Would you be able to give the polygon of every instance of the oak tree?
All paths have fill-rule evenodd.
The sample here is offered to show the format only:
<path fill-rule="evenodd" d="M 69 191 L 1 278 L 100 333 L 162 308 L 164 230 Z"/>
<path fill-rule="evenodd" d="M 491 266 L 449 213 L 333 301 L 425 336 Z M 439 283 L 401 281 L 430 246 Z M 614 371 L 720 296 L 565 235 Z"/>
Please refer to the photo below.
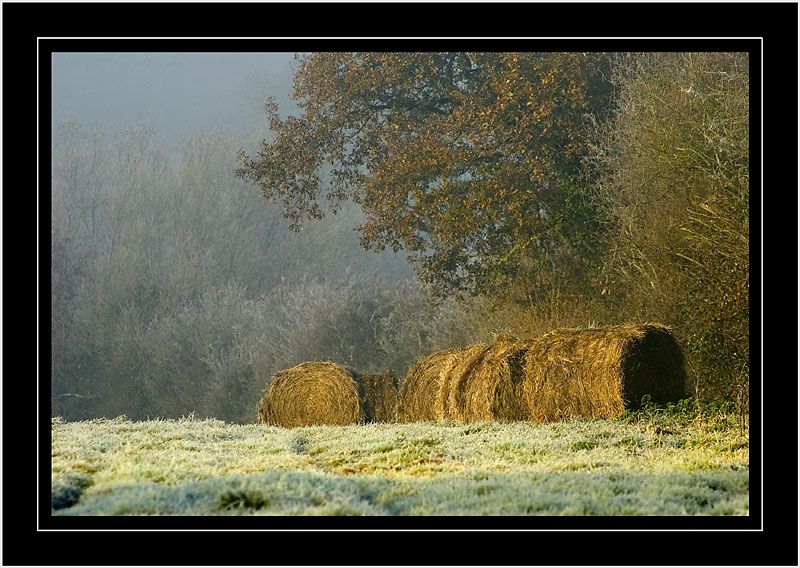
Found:
<path fill-rule="evenodd" d="M 583 123 L 587 114 L 600 115 L 609 107 L 611 85 L 604 78 L 606 59 L 601 53 L 431 53 L 338 53 L 298 54 L 293 96 L 300 109 L 299 115 L 282 118 L 274 99 L 265 106 L 274 141 L 264 143 L 254 158 L 241 151 L 238 175 L 260 186 L 263 197 L 281 203 L 292 228 L 298 229 L 305 219 L 320 218 L 327 208 L 335 212 L 345 199 L 359 203 L 367 219 L 358 227 L 363 248 L 405 250 L 422 280 L 439 297 L 458 291 L 489 294 L 506 288 L 525 264 L 536 266 L 568 249 L 573 257 L 590 238 L 592 216 L 580 194 L 577 178 L 586 148 Z"/>

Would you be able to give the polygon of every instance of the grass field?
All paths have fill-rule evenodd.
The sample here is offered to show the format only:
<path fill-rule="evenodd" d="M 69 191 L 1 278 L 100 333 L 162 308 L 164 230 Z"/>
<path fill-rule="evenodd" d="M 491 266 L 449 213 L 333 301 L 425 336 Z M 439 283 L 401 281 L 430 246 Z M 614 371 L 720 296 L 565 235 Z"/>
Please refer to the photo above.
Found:
<path fill-rule="evenodd" d="M 521 422 L 374 424 L 335 427 L 323 426 L 290 429 L 189 418 L 132 422 L 124 417 L 75 422 L 52 419 L 52 515 L 749 515 L 749 431 L 738 415 L 709 407 L 698 411 L 674 406 L 666 408 L 651 408 L 613 420 L 580 419 L 550 425 Z"/>

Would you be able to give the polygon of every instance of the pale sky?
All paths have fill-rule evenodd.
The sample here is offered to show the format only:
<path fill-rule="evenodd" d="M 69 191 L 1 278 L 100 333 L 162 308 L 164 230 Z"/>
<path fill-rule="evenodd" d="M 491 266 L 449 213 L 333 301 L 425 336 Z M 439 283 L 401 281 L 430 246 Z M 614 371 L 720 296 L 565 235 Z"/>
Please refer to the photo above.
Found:
<path fill-rule="evenodd" d="M 267 127 L 263 107 L 268 95 L 276 96 L 281 110 L 294 108 L 289 101 L 294 53 L 54 53 L 52 79 L 52 117 L 55 130 L 61 121 L 74 117 L 86 127 L 97 121 L 109 127 L 143 119 L 152 121 L 170 142 L 177 142 L 196 133 L 198 129 L 224 125 L 239 131 L 249 132 Z"/>

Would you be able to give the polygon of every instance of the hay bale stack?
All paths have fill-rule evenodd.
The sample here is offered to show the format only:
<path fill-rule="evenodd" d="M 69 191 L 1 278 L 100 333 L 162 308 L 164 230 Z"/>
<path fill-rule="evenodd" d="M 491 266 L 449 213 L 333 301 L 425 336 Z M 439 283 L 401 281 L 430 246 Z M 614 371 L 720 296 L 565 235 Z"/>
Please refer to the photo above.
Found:
<path fill-rule="evenodd" d="M 358 383 L 354 377 L 346 368 L 331 362 L 307 362 L 277 373 L 274 377 L 266 393 L 258 404 L 259 423 L 286 427 L 288 428 L 314 425 L 345 425 L 365 422 L 366 417 Z"/>
<path fill-rule="evenodd" d="M 457 361 L 444 375 L 436 406 L 437 416 L 440 420 L 450 419 L 462 422 L 522 420 L 527 419 L 527 407 L 522 397 L 522 388 L 525 378 L 525 357 L 530 344 L 530 340 L 520 340 L 507 333 L 501 333 L 488 345 L 474 345 L 463 350 Z"/>
<path fill-rule="evenodd" d="M 366 422 L 395 422 L 398 400 L 398 389 L 394 374 L 391 370 L 382 374 L 363 374 L 356 377 L 361 389 L 365 418 Z"/>
<path fill-rule="evenodd" d="M 397 421 L 406 423 L 415 422 L 434 421 L 438 418 L 435 406 L 435 402 L 439 394 L 443 373 L 446 373 L 455 361 L 462 350 L 457 348 L 451 348 L 428 355 L 410 369 L 400 388 L 397 412 Z"/>
<path fill-rule="evenodd" d="M 531 420 L 539 422 L 558 421 L 577 416 L 609 418 L 618 416 L 627 408 L 637 408 L 644 394 L 650 394 L 655 402 L 665 403 L 678 400 L 684 396 L 686 377 L 684 352 L 667 326 L 653 323 L 640 325 L 632 324 L 609 326 L 598 329 L 561 329 L 548 333 L 532 342 L 527 354 L 526 375 L 522 392 Z"/>

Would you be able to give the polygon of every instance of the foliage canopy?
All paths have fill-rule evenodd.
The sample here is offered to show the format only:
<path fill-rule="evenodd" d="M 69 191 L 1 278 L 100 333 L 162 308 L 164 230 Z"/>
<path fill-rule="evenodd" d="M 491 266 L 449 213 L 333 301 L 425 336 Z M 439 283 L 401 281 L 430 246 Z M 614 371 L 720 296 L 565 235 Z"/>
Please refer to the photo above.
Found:
<path fill-rule="evenodd" d="M 302 114 L 282 119 L 273 100 L 266 106 L 274 141 L 265 142 L 255 159 L 241 153 L 240 176 L 259 185 L 264 198 L 280 201 L 292 227 L 299 230 L 304 218 L 321 218 L 326 199 L 334 212 L 343 201 L 351 199 L 362 206 L 367 221 L 358 227 L 363 248 L 405 250 L 422 280 L 439 297 L 454 291 L 491 292 L 517 272 L 525 256 L 541 259 L 560 247 L 586 242 L 585 206 L 576 195 L 574 181 L 586 149 L 582 123 L 586 114 L 601 114 L 609 105 L 611 86 L 603 77 L 607 59 L 600 53 L 316 53 L 299 56 L 294 95 Z"/>

